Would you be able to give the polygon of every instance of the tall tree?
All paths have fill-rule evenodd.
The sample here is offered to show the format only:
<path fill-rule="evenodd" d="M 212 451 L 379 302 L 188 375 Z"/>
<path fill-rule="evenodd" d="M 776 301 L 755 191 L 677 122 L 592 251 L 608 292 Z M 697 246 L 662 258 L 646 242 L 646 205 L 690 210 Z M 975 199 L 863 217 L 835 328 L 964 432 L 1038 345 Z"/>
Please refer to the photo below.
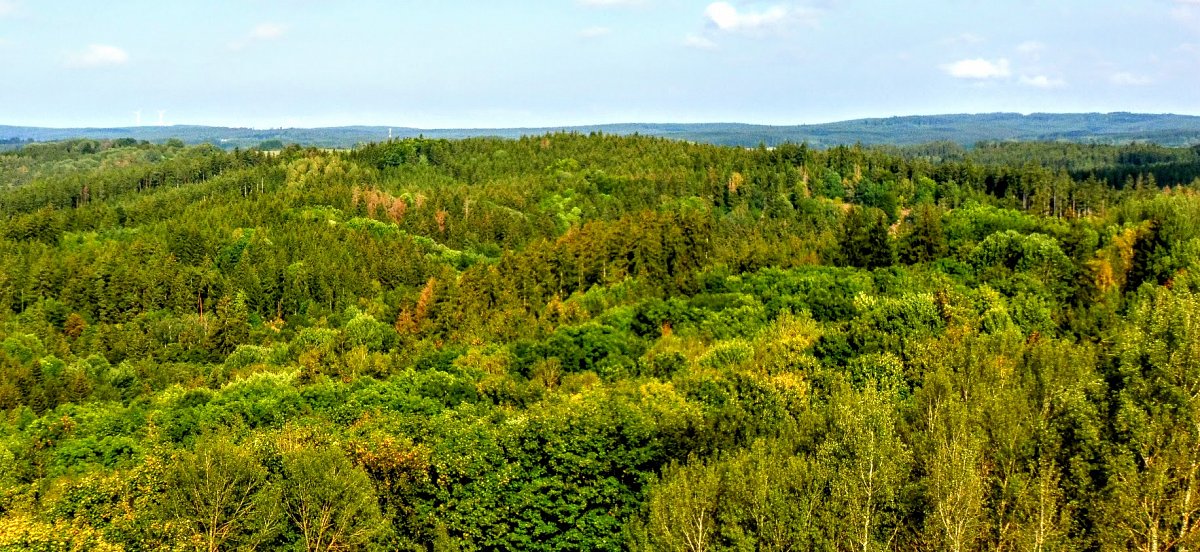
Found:
<path fill-rule="evenodd" d="M 211 436 L 200 440 L 193 451 L 182 451 L 172 458 L 165 474 L 163 505 L 168 517 L 182 522 L 192 534 L 200 549 L 210 552 L 232 548 L 254 548 L 274 537 L 282 528 L 278 488 L 269 481 L 267 471 L 248 449 L 235 444 L 226 436 Z"/>
<path fill-rule="evenodd" d="M 852 206 L 845 214 L 839 239 L 842 261 L 845 265 L 870 269 L 891 266 L 895 261 L 895 253 L 889 232 L 888 216 L 882 211 L 873 207 Z"/>

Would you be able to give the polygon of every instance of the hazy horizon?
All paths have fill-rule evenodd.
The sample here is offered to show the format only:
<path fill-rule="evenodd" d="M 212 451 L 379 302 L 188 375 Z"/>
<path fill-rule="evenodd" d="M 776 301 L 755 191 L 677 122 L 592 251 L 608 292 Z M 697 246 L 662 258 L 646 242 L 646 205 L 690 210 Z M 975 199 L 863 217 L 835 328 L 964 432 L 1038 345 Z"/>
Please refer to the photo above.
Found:
<path fill-rule="evenodd" d="M 593 123 L 502 126 L 418 127 L 409 125 L 393 125 L 377 123 L 352 123 L 324 126 L 302 127 L 227 125 L 198 122 L 184 122 L 165 124 L 118 125 L 98 126 L 68 126 L 14 125 L 0 120 L 0 126 L 23 128 L 40 128 L 54 130 L 66 130 L 81 129 L 100 130 L 108 128 L 119 128 L 123 129 L 138 128 L 202 127 L 259 130 L 313 130 L 357 127 L 439 131 L 444 130 L 507 130 L 569 128 L 638 125 L 739 125 L 773 127 L 816 126 L 866 120 L 935 117 L 981 116 L 1000 114 L 1012 114 L 1026 116 L 1042 114 L 1049 115 L 1078 115 L 1127 113 L 1138 115 L 1200 117 L 1200 114 L 1165 112 L 1158 113 L 1121 111 L 1101 112 L 998 112 L 903 114 L 808 122 L 784 123 L 770 123 L 735 121 L 699 121 L 689 122 L 660 120 Z"/>

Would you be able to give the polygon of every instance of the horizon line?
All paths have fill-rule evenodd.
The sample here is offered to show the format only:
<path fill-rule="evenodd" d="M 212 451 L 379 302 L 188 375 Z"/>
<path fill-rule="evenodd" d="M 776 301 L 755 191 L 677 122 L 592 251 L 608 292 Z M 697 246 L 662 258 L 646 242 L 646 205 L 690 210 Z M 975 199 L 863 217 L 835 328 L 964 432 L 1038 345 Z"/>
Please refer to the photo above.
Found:
<path fill-rule="evenodd" d="M 193 127 L 244 130 L 321 130 L 359 127 L 416 131 L 448 131 L 533 130 L 642 125 L 737 125 L 779 128 L 813 126 L 863 121 L 931 117 L 1001 115 L 1019 115 L 1025 117 L 1036 115 L 1116 115 L 1121 114 L 1134 115 L 1200 117 L 1200 114 L 1175 112 L 1119 111 L 1069 111 L 1065 112 L 1043 111 L 986 111 L 982 112 L 937 113 L 859 117 L 800 123 L 769 123 L 713 120 L 692 122 L 666 121 L 631 121 L 607 123 L 592 123 L 537 125 L 488 126 L 433 126 L 429 127 L 370 123 L 352 123 L 317 126 L 235 126 L 205 123 L 189 123 L 89 126 L 49 126 L 0 123 L 0 127 L 63 131 L 68 130 L 115 130 Z"/>

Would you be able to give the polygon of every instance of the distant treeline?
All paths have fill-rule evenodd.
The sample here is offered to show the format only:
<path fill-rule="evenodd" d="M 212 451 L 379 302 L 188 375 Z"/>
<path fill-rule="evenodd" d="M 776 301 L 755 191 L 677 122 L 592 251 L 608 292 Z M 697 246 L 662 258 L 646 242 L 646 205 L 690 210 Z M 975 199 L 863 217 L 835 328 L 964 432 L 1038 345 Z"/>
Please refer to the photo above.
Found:
<path fill-rule="evenodd" d="M 886 145 L 914 145 L 944 140 L 965 146 L 988 141 L 1055 141 L 1092 144 L 1152 143 L 1169 146 L 1189 146 L 1200 144 L 1200 117 L 1179 115 L 1122 113 L 1044 114 L 991 113 L 987 114 L 913 116 L 853 120 L 830 123 L 803 125 L 760 125 L 729 123 L 667 124 L 641 123 L 534 128 L 460 129 L 424 129 L 378 126 L 356 126 L 304 129 L 260 129 L 190 126 L 155 126 L 60 129 L 0 126 L 0 138 L 15 137 L 45 142 L 78 138 L 101 139 L 131 138 L 159 143 L 175 137 L 189 144 L 209 143 L 224 149 L 249 148 L 266 142 L 271 150 L 278 143 L 344 149 L 392 138 L 462 139 L 476 137 L 518 138 L 561 132 L 654 136 L 699 143 L 744 147 L 777 146 L 786 143 L 805 143 L 820 150 L 843 144 Z"/>

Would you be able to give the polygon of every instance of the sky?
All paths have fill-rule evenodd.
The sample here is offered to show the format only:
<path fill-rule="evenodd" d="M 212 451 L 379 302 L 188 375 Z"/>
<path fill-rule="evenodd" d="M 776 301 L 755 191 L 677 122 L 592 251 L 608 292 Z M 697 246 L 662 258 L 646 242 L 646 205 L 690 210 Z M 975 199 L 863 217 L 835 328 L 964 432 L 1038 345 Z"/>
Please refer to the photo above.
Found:
<path fill-rule="evenodd" d="M 1200 0 L 774 0 L 476 0 L 353 0 L 124 0 L 117 2 L 62 0 L 0 0 L 0 125 L 68 127 L 194 124 L 263 128 L 368 125 L 427 128 L 535 127 L 628 122 L 740 122 L 784 125 L 915 114 L 1007 112 L 1128 112 L 1200 114 Z"/>

